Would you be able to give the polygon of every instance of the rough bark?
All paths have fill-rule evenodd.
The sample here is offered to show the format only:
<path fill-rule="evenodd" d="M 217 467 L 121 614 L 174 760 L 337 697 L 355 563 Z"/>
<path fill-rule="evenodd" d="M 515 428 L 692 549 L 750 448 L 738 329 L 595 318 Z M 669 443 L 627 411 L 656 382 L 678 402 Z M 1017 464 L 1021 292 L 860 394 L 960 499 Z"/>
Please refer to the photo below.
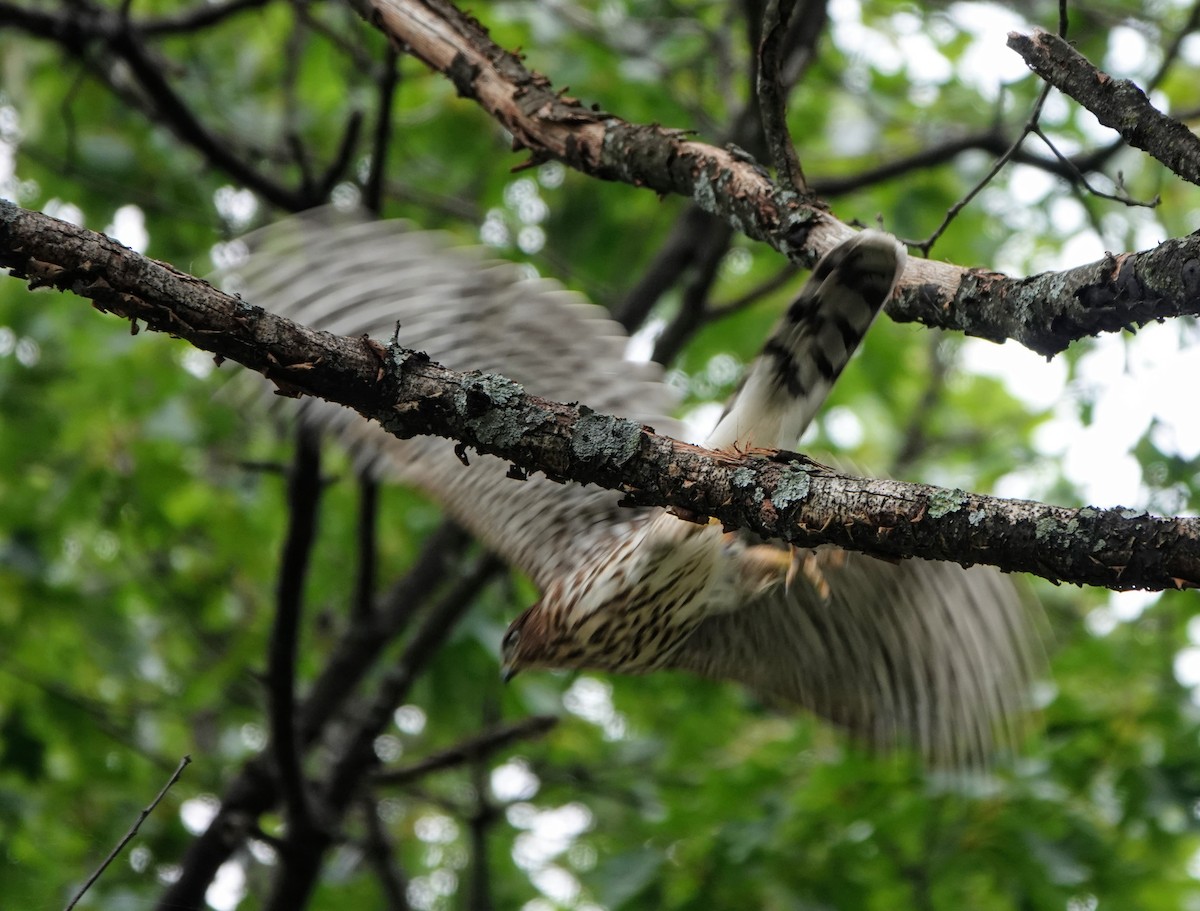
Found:
<path fill-rule="evenodd" d="M 45 285 L 87 296 L 98 308 L 188 340 L 198 347 L 266 374 L 287 394 L 312 394 L 352 407 L 398 436 L 437 434 L 548 475 L 623 490 L 637 503 L 671 506 L 802 546 L 830 543 L 887 557 L 917 556 L 965 563 L 985 563 L 1061 581 L 1120 589 L 1159 589 L 1200 584 L 1200 519 L 1164 518 L 1123 510 L 1070 509 L 887 480 L 868 480 L 844 475 L 796 453 L 717 453 L 666 438 L 630 421 L 534 397 L 503 376 L 449 371 L 419 353 L 365 339 L 340 338 L 300 326 L 212 288 L 204 281 L 138 255 L 105 236 L 0 201 L 0 261 L 35 286 Z"/>
<path fill-rule="evenodd" d="M 1200 184 L 1200 140 L 1185 124 L 1158 111 L 1139 87 L 1130 80 L 1114 78 L 1096 67 L 1061 37 L 1038 29 L 1032 36 L 1010 31 L 1007 41 L 1008 46 L 1021 55 L 1029 67 L 1043 79 L 1069 96 L 1097 117 L 1101 123 L 1117 131 L 1127 143 L 1149 153 L 1176 174 L 1194 184 Z"/>

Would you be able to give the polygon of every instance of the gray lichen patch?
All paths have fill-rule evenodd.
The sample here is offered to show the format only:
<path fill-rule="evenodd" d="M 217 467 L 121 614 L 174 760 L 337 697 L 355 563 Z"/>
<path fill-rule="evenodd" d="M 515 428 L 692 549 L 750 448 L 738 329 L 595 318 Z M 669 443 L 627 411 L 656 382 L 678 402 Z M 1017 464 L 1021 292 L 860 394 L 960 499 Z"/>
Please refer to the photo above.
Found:
<path fill-rule="evenodd" d="M 403 370 L 407 365 L 424 363 L 430 360 L 429 356 L 424 352 L 404 348 L 397 344 L 393 343 L 387 346 L 388 357 L 393 368 L 398 374 L 402 374 Z"/>
<path fill-rule="evenodd" d="M 495 374 L 474 373 L 465 376 L 461 386 L 461 399 L 459 403 L 460 408 L 494 408 L 503 407 L 516 403 L 525 393 L 524 388 L 519 384 L 503 376 Z"/>
<path fill-rule="evenodd" d="M 967 494 L 958 488 L 951 490 L 937 490 L 930 496 L 928 514 L 933 518 L 940 518 L 957 511 L 967 504 L 969 499 Z"/>
<path fill-rule="evenodd" d="M 753 488 L 752 499 L 755 504 L 761 504 L 765 498 L 764 490 L 758 484 L 756 473 L 752 469 L 745 467 L 740 467 L 733 472 L 731 482 L 736 489 L 744 489 Z"/>
<path fill-rule="evenodd" d="M 621 466 L 628 462 L 639 450 L 643 436 L 642 425 L 632 421 L 598 413 L 580 405 L 580 416 L 576 423 L 571 443 L 572 456 L 579 461 L 594 464 L 606 461 L 615 466 Z"/>
<path fill-rule="evenodd" d="M 803 502 L 809 496 L 811 485 L 811 478 L 806 470 L 790 467 L 782 471 L 772 497 L 772 502 L 777 509 L 783 509 L 797 503 Z"/>
<path fill-rule="evenodd" d="M 523 400 L 525 392 L 522 386 L 500 375 L 476 373 L 466 376 L 455 394 L 455 406 L 466 419 L 466 425 L 482 446 L 509 447 L 516 445 L 532 425 L 529 409 L 517 407 Z"/>
<path fill-rule="evenodd" d="M 1039 541 L 1045 541 L 1059 536 L 1060 531 L 1058 521 L 1053 517 L 1044 517 L 1039 519 L 1035 526 L 1035 538 Z"/>

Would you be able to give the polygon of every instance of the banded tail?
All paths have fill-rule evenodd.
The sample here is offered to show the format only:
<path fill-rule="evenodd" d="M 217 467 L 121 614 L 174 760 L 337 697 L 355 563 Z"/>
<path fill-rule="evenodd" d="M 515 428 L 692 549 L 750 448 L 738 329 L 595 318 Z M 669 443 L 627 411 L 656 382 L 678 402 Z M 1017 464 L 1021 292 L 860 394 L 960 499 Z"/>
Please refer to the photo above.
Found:
<path fill-rule="evenodd" d="M 711 448 L 794 448 L 895 286 L 907 260 L 906 250 L 889 233 L 866 229 L 827 253 L 818 263 L 808 281 L 750 367 L 744 381 L 705 445 Z"/>

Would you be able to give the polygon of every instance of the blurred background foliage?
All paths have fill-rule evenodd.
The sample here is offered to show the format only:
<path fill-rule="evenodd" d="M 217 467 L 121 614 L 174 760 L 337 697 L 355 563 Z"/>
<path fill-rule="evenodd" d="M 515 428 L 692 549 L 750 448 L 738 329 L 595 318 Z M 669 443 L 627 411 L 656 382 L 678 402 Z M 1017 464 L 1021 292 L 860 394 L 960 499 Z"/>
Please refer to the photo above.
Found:
<path fill-rule="evenodd" d="M 666 674 L 640 679 L 534 673 L 502 687 L 496 649 L 506 622 L 536 596 L 527 581 L 494 576 L 438 649 L 375 745 L 384 767 L 401 767 L 475 734 L 485 725 L 546 712 L 562 718 L 549 734 L 395 787 L 373 787 L 339 833 L 311 907 L 598 909 L 1200 909 L 1200 629 L 1194 594 L 1123 595 L 1030 583 L 1047 610 L 1048 678 L 1037 686 L 1038 732 L 984 773 L 925 772 L 907 757 L 869 757 L 819 722 L 776 714 L 737 688 Z M 140 335 L 73 298 L 0 282 L 0 907 L 62 906 L 188 753 L 195 762 L 84 901 L 88 907 L 150 908 L 179 873 L 185 847 L 207 825 L 229 780 L 267 740 L 261 680 L 284 529 L 290 437 L 278 420 L 217 393 L 232 372 L 175 340 Z M 210 271 L 236 233 L 327 197 L 360 198 L 375 167 L 382 167 L 381 208 L 548 274 L 619 312 L 689 203 L 587 178 L 551 163 L 521 171 L 502 128 L 411 59 L 397 60 L 395 95 L 380 103 L 393 61 L 382 38 L 341 3 L 312 0 L 51 0 L 0 4 L 0 192 L 24 205 L 84 223 L 195 274 Z M 1187 321 L 1078 344 L 1047 366 L 1033 354 L 880 320 L 804 447 L 847 457 L 866 471 L 1058 502 L 1195 512 L 1200 483 L 1194 408 L 1171 406 L 1188 392 L 1152 370 L 1196 342 Z M 1041 86 L 1003 46 L 1008 28 L 1057 27 L 1057 5 L 834 0 L 801 5 L 823 25 L 790 98 L 791 128 L 807 174 L 842 220 L 881 224 L 909 240 L 927 236 L 1019 131 Z M 703 140 L 755 145 L 734 125 L 749 101 L 750 44 L 762 11 L 756 0 L 511 0 L 472 7 L 497 40 L 576 96 L 627 119 L 695 130 Z M 937 258 L 1021 274 L 1070 266 L 1191 232 L 1200 213 L 1197 192 L 1097 126 L 1090 114 L 1052 93 L 1041 124 L 1064 156 L 1107 150 L 1087 176 L 1094 187 L 1161 205 L 1126 207 L 1053 173 L 1054 154 L 1037 139 L 956 219 L 934 249 Z M 703 295 L 704 313 L 668 365 L 698 423 L 724 398 L 800 281 L 770 249 L 734 236 Z M 1108 1 L 1070 7 L 1071 41 L 1095 63 L 1154 88 L 1154 103 L 1184 117 L 1200 112 L 1200 44 L 1190 3 Z M 302 693 L 350 624 L 362 494 L 346 458 L 329 447 L 300 662 Z M 408 490 L 380 492 L 377 574 L 381 590 L 402 576 L 439 520 L 436 508 Z M 260 907 L 273 872 L 279 817 L 265 816 L 259 837 L 232 855 L 206 894 L 215 909 Z M 644 355 L 686 304 L 693 265 L 659 298 L 637 338 Z M 337 738 L 399 651 L 394 644 L 325 734 Z M 968 137 L 961 149 L 883 180 L 871 169 Z M 123 9 L 160 84 L 139 75 L 115 18 Z M 398 893 L 388 898 L 372 856 L 381 839 L 391 847 Z M 37 14 L 74 24 L 53 34 L 37 30 Z M 317 746 L 304 767 L 319 779 L 328 754 Z M 393 125 L 389 143 L 374 143 L 381 115 Z M 451 579 L 465 573 L 470 555 L 452 560 Z"/>

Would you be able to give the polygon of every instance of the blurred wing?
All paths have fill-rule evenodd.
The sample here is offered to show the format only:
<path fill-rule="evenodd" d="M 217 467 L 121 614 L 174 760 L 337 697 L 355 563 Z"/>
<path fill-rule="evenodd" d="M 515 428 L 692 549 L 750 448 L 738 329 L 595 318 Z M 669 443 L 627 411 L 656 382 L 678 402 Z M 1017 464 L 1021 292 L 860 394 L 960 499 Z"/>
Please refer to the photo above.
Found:
<path fill-rule="evenodd" d="M 879 747 L 907 744 L 936 762 L 961 765 L 986 758 L 995 742 L 1011 743 L 1015 721 L 1027 707 L 1028 683 L 1040 664 L 1030 613 L 1010 579 L 987 567 L 964 569 L 958 565 L 910 559 L 894 564 L 833 548 L 823 548 L 806 556 L 792 583 L 776 586 L 735 611 L 707 617 L 674 657 L 673 665 L 708 677 L 737 680 L 771 700 L 801 705 Z"/>
<path fill-rule="evenodd" d="M 657 365 L 625 361 L 626 334 L 603 310 L 550 280 L 525 277 L 517 265 L 489 260 L 481 250 L 453 246 L 449 236 L 416 230 L 398 221 L 372 221 L 323 208 L 273 225 L 243 238 L 245 257 L 223 275 L 223 284 L 252 303 L 306 325 L 346 336 L 370 335 L 385 343 L 394 338 L 451 368 L 499 373 L 522 384 L 529 392 L 558 401 L 581 401 L 596 409 L 641 421 L 671 435 L 679 426 L 667 417 L 677 400 Z M 422 487 L 485 544 L 543 586 L 603 547 L 627 524 L 640 518 L 638 511 L 618 507 L 619 492 L 552 483 L 540 475 L 522 483 L 506 477 L 509 465 L 490 456 L 472 455 L 466 468 L 454 454 L 454 443 L 432 437 L 400 441 L 350 410 L 309 397 L 301 402 L 304 420 L 337 432 L 362 470 Z"/>

